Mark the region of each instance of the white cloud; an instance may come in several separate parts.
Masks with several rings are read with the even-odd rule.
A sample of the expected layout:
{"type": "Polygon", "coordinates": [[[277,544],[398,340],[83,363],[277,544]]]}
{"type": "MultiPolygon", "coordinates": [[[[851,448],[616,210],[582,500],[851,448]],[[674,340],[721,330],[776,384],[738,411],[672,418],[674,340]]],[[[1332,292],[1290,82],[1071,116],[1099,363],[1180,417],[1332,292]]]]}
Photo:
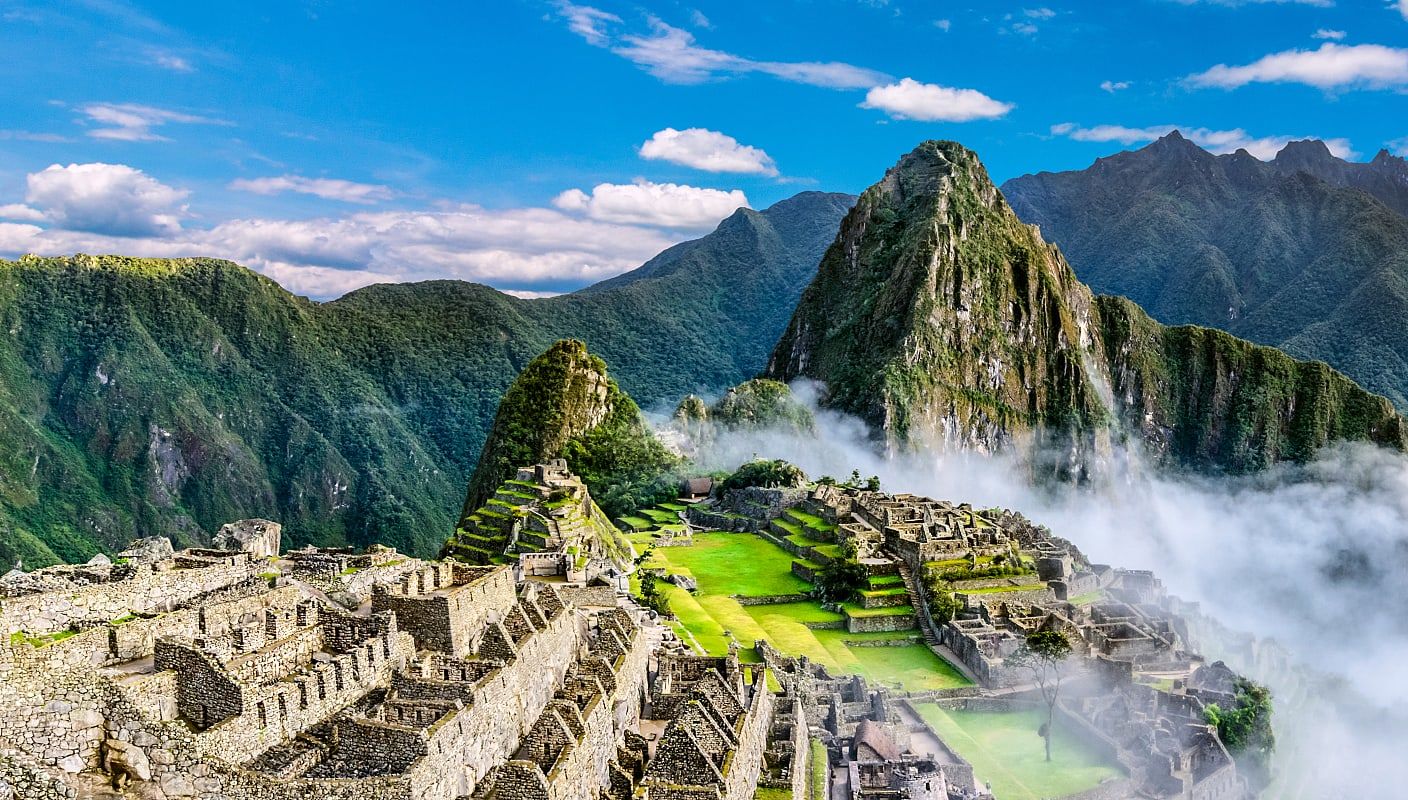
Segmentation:
{"type": "Polygon", "coordinates": [[[1113,93],[1129,88],[1132,84],[1127,81],[1113,81],[1107,80],[1100,83],[1100,88],[1106,92],[1113,93]]]}
{"type": "Polygon", "coordinates": [[[93,103],[84,106],[79,110],[92,122],[102,126],[90,129],[87,135],[93,138],[127,141],[165,141],[166,137],[156,134],[153,129],[169,123],[219,125],[230,125],[226,121],[138,104],[93,103]]]}
{"type": "Polygon", "coordinates": [[[743,193],[664,184],[600,185],[590,193],[565,191],[555,208],[486,209],[475,205],[440,206],[434,209],[373,211],[305,219],[235,218],[204,228],[182,226],[187,195],[125,165],[89,164],[51,167],[31,175],[24,203],[0,204],[0,254],[120,253],[148,257],[216,256],[250,266],[296,292],[320,298],[334,297],[372,283],[454,278],[484,283],[523,295],[560,293],[634,269],[666,248],[711,227],[748,201],[743,193]]]}
{"type": "Polygon", "coordinates": [[[974,89],[954,88],[918,82],[910,78],[905,78],[897,83],[871,88],[860,107],[882,110],[897,119],[958,122],[1002,117],[1014,108],[1013,104],[998,101],[974,89]]]}
{"type": "Polygon", "coordinates": [[[603,46],[608,38],[604,29],[605,23],[622,22],[619,16],[592,7],[575,5],[567,2],[562,2],[558,6],[559,13],[567,20],[569,30],[596,46],[603,46]]]}
{"type": "Polygon", "coordinates": [[[778,171],[772,158],[762,149],[741,144],[734,138],[720,132],[699,128],[680,130],[666,128],[653,134],[640,148],[640,155],[646,159],[667,161],[711,172],[725,172],[776,176],[778,171]]]}
{"type": "Polygon", "coordinates": [[[1397,9],[1404,19],[1408,21],[1408,0],[1398,0],[1397,5],[1397,9]]]}
{"type": "Polygon", "coordinates": [[[1050,8],[1044,7],[1030,9],[1023,9],[1023,14],[1028,17],[1034,19],[1050,19],[1056,17],[1056,12],[1050,8]]]}
{"type": "MultiPolygon", "coordinates": [[[[120,236],[142,236],[176,232],[180,227],[180,220],[186,213],[185,200],[190,192],[168,186],[132,167],[120,164],[88,163],[63,166],[56,164],[27,176],[26,203],[40,218],[62,228],[120,236]]],[[[18,218],[15,213],[9,213],[9,218],[18,218]]]]}
{"type": "Polygon", "coordinates": [[[390,199],[395,194],[388,186],[361,183],[338,179],[320,178],[311,178],[295,175],[282,176],[234,180],[229,185],[230,189],[264,195],[272,195],[284,192],[291,192],[311,195],[326,199],[353,203],[368,204],[390,199]]]}
{"type": "Polygon", "coordinates": [[[604,21],[620,21],[615,16],[591,7],[564,4],[559,8],[570,29],[595,46],[607,47],[659,79],[670,83],[691,84],[722,77],[753,73],[766,74],[783,80],[834,89],[854,89],[872,86],[887,79],[883,73],[841,62],[780,62],[756,60],[699,46],[693,34],[654,17],[649,20],[649,34],[628,34],[613,40],[600,24],[604,21]]]}
{"type": "Polygon", "coordinates": [[[1408,135],[1385,143],[1387,148],[1396,155],[1403,157],[1408,157],[1408,135]]]}
{"type": "Polygon", "coordinates": [[[552,201],[557,208],[603,222],[645,225],[678,230],[707,231],[738,208],[748,206],[748,200],[741,190],[727,191],[668,183],[661,184],[640,180],[630,184],[599,184],[588,194],[578,189],[565,190],[552,201]]]}
{"type": "Polygon", "coordinates": [[[947,19],[938,19],[933,22],[934,26],[945,32],[950,32],[952,25],[951,20],[947,19]]]}
{"type": "Polygon", "coordinates": [[[178,72],[195,72],[194,66],[185,58],[168,53],[157,52],[152,55],[152,63],[165,69],[178,72]]]}
{"type": "Polygon", "coordinates": [[[1300,83],[1324,89],[1356,87],[1383,88],[1408,84],[1408,50],[1369,44],[1348,46],[1327,42],[1315,50],[1290,50],[1267,55],[1250,64],[1238,66],[1219,64],[1201,73],[1189,76],[1188,82],[1195,86],[1235,88],[1252,83],[1300,83]]]}
{"type": "Polygon", "coordinates": [[[298,293],[326,299],[374,283],[453,278],[479,282],[514,291],[558,292],[603,280],[634,268],[687,235],[649,227],[600,222],[544,208],[490,210],[468,205],[429,211],[370,212],[300,220],[240,219],[226,221],[208,230],[187,228],[144,237],[130,238],[37,225],[0,222],[0,254],[17,255],[28,252],[50,255],[111,252],[148,257],[222,257],[252,267],[298,293]]]}
{"type": "MultiPolygon", "coordinates": [[[[1082,127],[1072,123],[1062,123],[1051,127],[1052,134],[1087,142],[1114,142],[1125,145],[1152,141],[1178,129],[1186,138],[1212,152],[1222,154],[1244,149],[1257,158],[1264,160],[1272,158],[1290,141],[1315,137],[1301,136],[1272,136],[1256,137],[1249,134],[1243,129],[1217,130],[1200,127],[1170,125],[1157,125],[1137,128],[1118,125],[1101,125],[1082,127]]],[[[1352,158],[1357,155],[1348,139],[1344,138],[1322,139],[1332,153],[1341,158],[1352,158]]]]}
{"type": "Polygon", "coordinates": [[[714,27],[709,18],[698,9],[693,9],[690,14],[691,22],[694,27],[708,30],[714,27]]]}
{"type": "Polygon", "coordinates": [[[1344,39],[1347,35],[1345,31],[1320,28],[1312,35],[1312,38],[1323,40],[1333,40],[1338,41],[1344,39]]]}
{"type": "Polygon", "coordinates": [[[1025,35],[1035,35],[1038,31],[1038,26],[1029,22],[1015,22],[1009,28],[1014,32],[1025,35]]]}
{"type": "Polygon", "coordinates": [[[27,222],[43,222],[46,218],[44,212],[23,204],[6,204],[0,206],[0,219],[15,220],[27,222]]]}

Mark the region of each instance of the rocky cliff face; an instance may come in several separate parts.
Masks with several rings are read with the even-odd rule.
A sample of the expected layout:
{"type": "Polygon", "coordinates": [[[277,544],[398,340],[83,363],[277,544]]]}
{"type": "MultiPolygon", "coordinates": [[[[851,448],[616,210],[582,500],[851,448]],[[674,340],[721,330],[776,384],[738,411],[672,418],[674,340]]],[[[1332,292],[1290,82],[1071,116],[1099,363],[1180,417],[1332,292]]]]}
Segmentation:
{"type": "Polygon", "coordinates": [[[634,508],[634,491],[644,491],[673,466],[674,460],[648,429],[635,402],[608,376],[605,362],[589,353],[584,342],[562,339],[530,362],[505,393],[478,465],[470,481],[459,528],[520,468],[564,457],[609,514],[618,514],[634,508]]]}
{"type": "Polygon", "coordinates": [[[990,451],[1019,444],[1044,471],[1079,478],[1108,443],[1131,430],[1153,445],[1154,453],[1172,462],[1237,471],[1255,469],[1282,458],[1303,458],[1330,438],[1368,439],[1402,448],[1403,424],[1384,399],[1369,394],[1323,364],[1301,364],[1277,351],[1197,328],[1164,328],[1130,304],[1092,297],[1056,248],[1019,220],[989,179],[976,155],[952,142],[926,142],[907,155],[861,198],[847,217],[770,360],[767,375],[783,381],[805,376],[827,384],[826,404],[864,417],[891,448],[938,446],[990,451]]]}
{"type": "Polygon", "coordinates": [[[974,153],[952,142],[926,142],[904,157],[880,182],[866,191],[846,219],[771,358],[767,375],[780,380],[808,377],[827,384],[827,404],[864,417],[892,446],[937,445],[989,451],[1004,447],[1016,435],[1036,434],[1042,443],[1084,449],[1092,444],[1087,434],[1099,425],[1105,412],[1087,360],[1100,357],[1091,319],[1091,296],[1059,254],[1013,214],[974,153]]]}

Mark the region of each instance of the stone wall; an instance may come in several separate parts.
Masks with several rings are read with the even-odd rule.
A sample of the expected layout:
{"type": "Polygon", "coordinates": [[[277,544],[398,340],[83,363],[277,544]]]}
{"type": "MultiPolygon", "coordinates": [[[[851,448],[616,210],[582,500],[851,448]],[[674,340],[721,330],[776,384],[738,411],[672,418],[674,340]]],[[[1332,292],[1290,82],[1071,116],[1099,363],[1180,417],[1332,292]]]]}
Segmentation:
{"type": "Polygon", "coordinates": [[[34,634],[47,634],[66,630],[80,623],[100,623],[120,618],[132,612],[160,612],[169,611],[198,596],[256,577],[262,567],[244,554],[234,554],[210,566],[185,569],[154,570],[151,565],[136,565],[128,579],[80,587],[65,591],[26,595],[0,600],[0,632],[7,636],[18,631],[34,634]]]}
{"type": "Polygon", "coordinates": [[[863,616],[847,616],[846,622],[848,632],[853,633],[880,632],[890,632],[910,630],[917,626],[917,619],[914,613],[908,614],[863,616]]]}
{"type": "Polygon", "coordinates": [[[396,585],[375,585],[372,597],[373,611],[394,611],[401,627],[414,637],[418,648],[462,656],[471,652],[474,637],[490,622],[500,620],[516,603],[515,583],[511,568],[507,566],[469,572],[475,568],[441,562],[434,572],[423,569],[406,574],[396,585]],[[446,574],[452,567],[455,574],[446,574]]]}
{"type": "Polygon", "coordinates": [[[726,761],[724,772],[724,787],[721,800],[752,800],[756,791],[758,778],[761,771],[773,714],[774,696],[767,688],[765,678],[766,670],[756,670],[748,709],[740,720],[737,730],[738,746],[726,761]]]}

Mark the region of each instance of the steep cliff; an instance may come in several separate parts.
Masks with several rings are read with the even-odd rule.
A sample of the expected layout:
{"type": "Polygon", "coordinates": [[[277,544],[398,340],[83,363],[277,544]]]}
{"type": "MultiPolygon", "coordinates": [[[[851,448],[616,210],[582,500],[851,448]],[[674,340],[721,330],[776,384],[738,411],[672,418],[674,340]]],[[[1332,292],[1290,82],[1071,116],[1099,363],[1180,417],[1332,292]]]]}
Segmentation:
{"type": "Polygon", "coordinates": [[[783,381],[806,376],[826,383],[825,403],[865,418],[892,449],[936,445],[986,451],[1019,445],[1044,471],[1079,478],[1107,444],[1132,431],[1151,445],[1153,453],[1169,462],[1203,469],[1254,470],[1281,459],[1302,459],[1330,439],[1364,439],[1403,448],[1405,426],[1385,399],[1370,394],[1322,363],[1299,363],[1278,351],[1196,327],[1164,328],[1127,302],[1092,296],[1054,246],[1044,243],[1035,228],[1022,223],[991,182],[975,154],[952,142],[924,142],[864,193],[844,222],[771,358],[766,375],[783,381]]]}
{"type": "Polygon", "coordinates": [[[983,450],[999,449],[1017,433],[1031,433],[1060,448],[1088,442],[1086,434],[1103,422],[1104,408],[1084,362],[1095,341],[1090,323],[1091,296],[1058,253],[1013,214],[974,153],[952,142],[921,143],[863,195],[846,219],[773,354],[766,375],[786,382],[802,376],[826,383],[828,405],[862,416],[892,445],[941,445],[983,450]]]}

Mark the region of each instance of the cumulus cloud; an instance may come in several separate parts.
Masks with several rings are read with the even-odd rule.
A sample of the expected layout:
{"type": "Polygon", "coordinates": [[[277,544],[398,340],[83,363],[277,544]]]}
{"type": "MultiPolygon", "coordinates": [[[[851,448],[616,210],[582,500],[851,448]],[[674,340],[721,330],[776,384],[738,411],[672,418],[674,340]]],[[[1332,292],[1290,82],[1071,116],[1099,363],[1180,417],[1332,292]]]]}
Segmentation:
{"type": "Polygon", "coordinates": [[[1312,35],[1312,38],[1323,40],[1331,40],[1338,41],[1344,39],[1347,34],[1345,31],[1320,28],[1312,35]]]}
{"type": "Polygon", "coordinates": [[[230,189],[264,195],[271,195],[289,192],[312,195],[320,198],[360,204],[369,204],[389,199],[395,194],[388,186],[354,182],[340,179],[314,178],[286,174],[281,176],[234,180],[229,185],[230,189]]]}
{"type": "Polygon", "coordinates": [[[1012,104],[998,101],[974,89],[955,88],[923,83],[907,77],[898,82],[870,89],[860,107],[882,110],[895,119],[959,122],[1002,117],[1016,106],[1012,104]]]}
{"type": "Polygon", "coordinates": [[[148,257],[218,256],[252,267],[298,293],[326,299],[372,283],[456,278],[484,283],[516,293],[547,294],[565,292],[633,269],[668,247],[709,228],[747,201],[743,193],[644,182],[623,186],[605,184],[587,192],[565,192],[556,208],[487,209],[473,205],[445,205],[433,209],[373,211],[305,219],[234,218],[207,228],[182,225],[187,194],[126,165],[86,164],[52,167],[30,175],[24,203],[0,204],[0,254],[120,253],[148,257]]]}
{"type": "MultiPolygon", "coordinates": [[[[1170,124],[1139,127],[1107,124],[1084,127],[1069,122],[1051,126],[1051,134],[1087,142],[1114,142],[1127,145],[1152,141],[1178,129],[1186,138],[1214,153],[1231,153],[1243,148],[1258,159],[1269,160],[1290,141],[1317,137],[1285,135],[1256,137],[1239,128],[1227,130],[1216,130],[1200,127],[1174,125],[1170,124]]],[[[1349,159],[1358,155],[1347,138],[1329,138],[1323,140],[1332,153],[1341,158],[1349,159]]]]}
{"type": "Polygon", "coordinates": [[[1100,88],[1106,92],[1113,93],[1129,88],[1132,84],[1127,81],[1113,81],[1107,80],[1100,83],[1100,88]]]}
{"type": "Polygon", "coordinates": [[[1056,12],[1050,8],[1044,7],[1039,8],[1023,9],[1023,13],[1026,17],[1034,19],[1050,19],[1056,17],[1056,12]]]}
{"type": "Polygon", "coordinates": [[[1220,64],[1186,79],[1189,84],[1200,87],[1236,88],[1253,83],[1299,83],[1323,89],[1352,88],[1387,88],[1408,85],[1408,50],[1370,44],[1348,46],[1327,42],[1314,50],[1290,50],[1267,55],[1249,64],[1236,66],[1220,64]]]}
{"type": "Polygon", "coordinates": [[[943,19],[938,19],[933,22],[934,26],[942,31],[947,32],[951,31],[952,23],[950,19],[945,18],[943,19]]]}
{"type": "Polygon", "coordinates": [[[557,208],[603,222],[646,225],[679,230],[706,231],[739,208],[748,206],[748,200],[741,190],[726,191],[671,183],[654,183],[643,179],[630,184],[597,184],[589,194],[578,189],[565,190],[552,201],[557,208]]]}
{"type": "Polygon", "coordinates": [[[1398,11],[1406,21],[1408,19],[1408,0],[1397,0],[1396,7],[1398,11]]]}
{"type": "Polygon", "coordinates": [[[657,17],[649,18],[649,32],[627,34],[614,39],[604,28],[603,22],[620,22],[619,18],[593,7],[564,4],[558,9],[571,30],[593,45],[608,48],[660,79],[669,83],[692,84],[718,78],[752,73],[765,74],[787,81],[835,89],[867,88],[887,79],[883,73],[841,62],[786,62],[759,60],[700,46],[691,32],[670,25],[657,17]]]}
{"type": "Polygon", "coordinates": [[[80,110],[90,122],[99,126],[90,129],[86,134],[93,138],[126,141],[166,141],[167,137],[157,134],[153,129],[170,123],[214,125],[227,125],[232,124],[222,120],[139,104],[94,103],[83,106],[80,110]]]}
{"type": "Polygon", "coordinates": [[[1402,157],[1408,157],[1408,135],[1385,143],[1387,147],[1392,153],[1402,157]]]}
{"type": "Polygon", "coordinates": [[[776,176],[778,171],[772,158],[762,149],[741,144],[734,138],[720,132],[699,128],[680,130],[666,128],[655,133],[640,148],[640,154],[644,159],[663,160],[711,172],[725,172],[776,176]]]}
{"type": "Polygon", "coordinates": [[[44,221],[67,229],[119,236],[139,236],[172,233],[180,229],[180,219],[187,213],[184,201],[190,192],[166,185],[138,170],[122,164],[88,163],[63,166],[56,164],[27,176],[26,206],[8,205],[0,210],[0,216],[31,221],[44,221]]]}

